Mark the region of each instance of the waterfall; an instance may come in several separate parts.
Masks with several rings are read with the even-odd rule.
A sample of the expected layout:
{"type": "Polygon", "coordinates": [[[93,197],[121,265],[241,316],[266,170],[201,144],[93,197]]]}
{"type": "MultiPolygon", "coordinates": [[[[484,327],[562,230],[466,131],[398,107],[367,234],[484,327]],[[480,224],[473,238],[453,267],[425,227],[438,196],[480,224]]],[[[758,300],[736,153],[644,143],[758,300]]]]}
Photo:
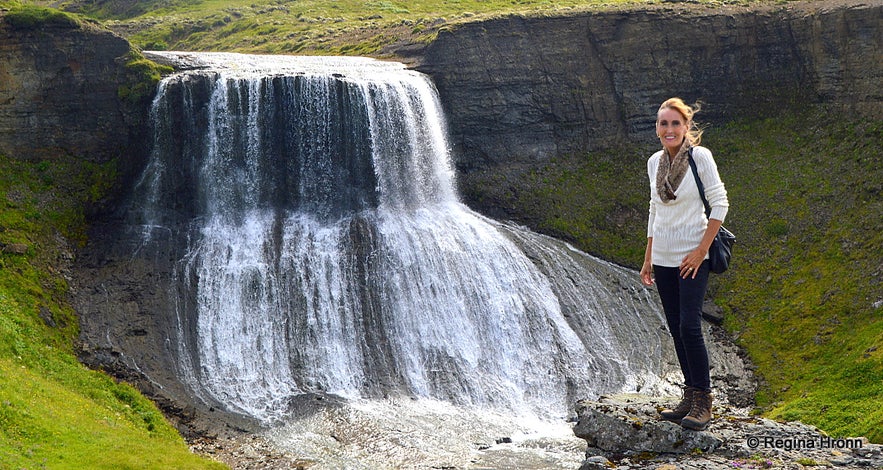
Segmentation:
{"type": "Polygon", "coordinates": [[[285,417],[293,398],[306,393],[326,393],[354,399],[401,396],[528,413],[566,414],[576,399],[607,392],[659,387],[669,369],[659,311],[631,273],[581,253],[562,243],[477,214],[458,200],[442,112],[435,89],[427,77],[395,63],[356,58],[267,57],[226,54],[162,53],[168,60],[188,60],[194,67],[163,79],[153,105],[154,149],[136,190],[138,226],[143,227],[145,243],[165,230],[182,234],[184,254],[175,264],[179,367],[178,375],[204,400],[268,422],[285,417]]]}

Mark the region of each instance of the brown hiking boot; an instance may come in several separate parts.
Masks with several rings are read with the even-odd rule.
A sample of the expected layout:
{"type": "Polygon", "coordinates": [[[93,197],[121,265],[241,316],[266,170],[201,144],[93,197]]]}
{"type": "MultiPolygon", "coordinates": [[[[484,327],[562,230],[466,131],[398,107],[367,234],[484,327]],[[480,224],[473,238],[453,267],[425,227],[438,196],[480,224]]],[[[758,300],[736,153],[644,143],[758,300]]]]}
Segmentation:
{"type": "Polygon", "coordinates": [[[680,422],[684,417],[688,415],[692,407],[693,401],[693,394],[695,389],[692,387],[686,387],[683,391],[683,395],[681,401],[676,405],[674,409],[665,409],[660,412],[661,419],[677,422],[680,422]]]}
{"type": "Polygon", "coordinates": [[[712,394],[703,390],[698,389],[694,389],[693,400],[693,404],[690,411],[681,421],[681,425],[686,428],[694,430],[703,430],[712,418],[712,394]]]}

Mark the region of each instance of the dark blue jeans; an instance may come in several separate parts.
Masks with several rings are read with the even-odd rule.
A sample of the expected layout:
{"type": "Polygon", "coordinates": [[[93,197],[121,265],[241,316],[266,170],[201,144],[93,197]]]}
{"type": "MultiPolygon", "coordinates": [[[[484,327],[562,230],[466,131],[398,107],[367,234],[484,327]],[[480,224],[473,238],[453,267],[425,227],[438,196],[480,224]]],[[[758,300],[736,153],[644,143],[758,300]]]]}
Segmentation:
{"type": "Polygon", "coordinates": [[[673,339],[676,352],[685,381],[684,385],[710,391],[710,379],[708,355],[701,328],[702,307],[709,278],[709,264],[707,259],[700,267],[695,278],[689,277],[685,280],[680,276],[678,267],[664,267],[654,265],[655,282],[663,307],[669,330],[673,339]]]}

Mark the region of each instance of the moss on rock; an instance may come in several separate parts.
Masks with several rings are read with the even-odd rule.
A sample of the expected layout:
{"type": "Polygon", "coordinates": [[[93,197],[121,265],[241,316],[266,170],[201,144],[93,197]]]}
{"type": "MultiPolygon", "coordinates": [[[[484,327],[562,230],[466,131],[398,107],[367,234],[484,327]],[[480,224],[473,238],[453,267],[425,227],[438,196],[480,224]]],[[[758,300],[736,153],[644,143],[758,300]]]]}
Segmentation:
{"type": "Polygon", "coordinates": [[[121,85],[118,92],[120,99],[127,101],[131,104],[137,104],[146,99],[152,98],[156,90],[156,86],[162,76],[173,72],[172,68],[168,66],[158,64],[145,58],[140,52],[133,48],[128,55],[125,66],[127,80],[127,84],[121,85]]]}
{"type": "Polygon", "coordinates": [[[76,15],[56,9],[43,7],[32,5],[17,5],[4,15],[4,21],[16,30],[36,30],[46,27],[55,27],[75,29],[82,27],[82,20],[76,15]]]}

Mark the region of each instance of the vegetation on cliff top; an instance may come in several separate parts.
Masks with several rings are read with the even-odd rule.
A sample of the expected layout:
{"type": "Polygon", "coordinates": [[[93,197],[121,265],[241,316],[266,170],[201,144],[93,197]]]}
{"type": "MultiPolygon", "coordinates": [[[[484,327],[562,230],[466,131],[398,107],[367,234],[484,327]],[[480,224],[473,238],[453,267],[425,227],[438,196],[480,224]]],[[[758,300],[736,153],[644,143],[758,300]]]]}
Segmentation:
{"type": "Polygon", "coordinates": [[[144,100],[151,100],[154,94],[157,84],[161,79],[163,75],[173,72],[172,68],[164,65],[158,64],[145,58],[140,51],[132,49],[129,54],[125,65],[127,80],[127,84],[120,85],[118,92],[119,98],[128,102],[134,106],[144,100]]]}
{"type": "MultiPolygon", "coordinates": [[[[757,397],[759,408],[771,417],[813,424],[837,437],[867,436],[876,443],[883,440],[883,311],[883,139],[883,124],[811,109],[784,112],[766,119],[740,121],[707,129],[702,142],[712,150],[730,194],[731,208],[725,224],[737,234],[733,270],[712,278],[711,294],[726,313],[726,325],[748,352],[765,382],[757,397]]],[[[553,161],[541,169],[475,174],[462,181],[466,197],[483,205],[505,207],[534,228],[569,240],[584,250],[637,269],[646,243],[647,180],[646,160],[657,146],[635,145],[553,161]]]]}
{"type": "MultiPolygon", "coordinates": [[[[662,0],[460,0],[442,2],[433,0],[402,1],[312,0],[287,1],[281,0],[238,0],[224,1],[152,0],[148,1],[116,0],[98,1],[88,0],[75,0],[66,4],[65,8],[107,21],[108,25],[145,50],[225,51],[298,54],[381,55],[383,47],[400,41],[416,43],[430,41],[441,28],[479,19],[512,14],[541,15],[559,15],[581,10],[657,4],[662,0]]],[[[696,3],[714,6],[728,4],[746,5],[758,0],[700,0],[696,3]]]]}
{"type": "Polygon", "coordinates": [[[82,24],[81,19],[76,15],[52,8],[47,8],[39,6],[14,2],[0,2],[0,8],[8,8],[11,10],[4,15],[4,21],[15,29],[22,30],[35,30],[42,27],[49,26],[53,26],[65,28],[79,28],[82,24]]]}
{"type": "Polygon", "coordinates": [[[78,362],[74,346],[78,331],[76,314],[67,303],[66,267],[72,259],[73,249],[68,243],[83,243],[86,223],[83,209],[104,195],[116,172],[114,163],[94,165],[69,157],[60,157],[52,161],[21,162],[0,154],[0,468],[80,468],[103,469],[132,468],[224,468],[192,454],[174,428],[170,426],[157,408],[129,385],[115,382],[105,374],[87,369],[78,362]]]}

